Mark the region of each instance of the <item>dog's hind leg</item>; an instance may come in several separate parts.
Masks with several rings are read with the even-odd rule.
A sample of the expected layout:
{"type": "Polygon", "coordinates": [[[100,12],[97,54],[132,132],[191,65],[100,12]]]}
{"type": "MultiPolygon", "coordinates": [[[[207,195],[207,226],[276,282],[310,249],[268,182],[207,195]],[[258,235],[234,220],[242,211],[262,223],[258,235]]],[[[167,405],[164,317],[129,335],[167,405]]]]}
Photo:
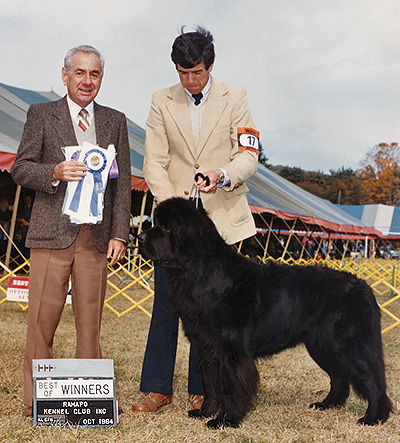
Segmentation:
{"type": "Polygon", "coordinates": [[[392,403],[386,393],[386,384],[385,369],[381,339],[381,332],[379,323],[376,321],[375,328],[371,327],[368,334],[364,339],[363,343],[358,339],[359,345],[348,352],[342,352],[339,358],[343,369],[348,376],[351,384],[358,395],[368,401],[368,407],[366,413],[358,422],[367,425],[374,425],[387,420],[392,410],[392,403]]]}
{"type": "Polygon", "coordinates": [[[358,423],[365,425],[374,425],[385,422],[389,419],[390,411],[391,413],[393,408],[391,400],[384,391],[376,402],[375,399],[368,398],[368,407],[365,416],[359,419],[358,423]]]}
{"type": "MultiPolygon", "coordinates": [[[[392,409],[392,404],[386,393],[386,387],[385,372],[382,352],[371,344],[370,346],[358,346],[357,351],[347,352],[342,347],[342,352],[335,355],[326,356],[318,350],[318,352],[308,346],[306,346],[314,360],[331,376],[331,391],[328,395],[322,402],[310,405],[319,409],[326,409],[333,406],[337,406],[344,403],[349,393],[349,383],[353,386],[357,394],[368,401],[368,407],[365,416],[361,418],[358,422],[366,425],[374,425],[387,420],[392,409]],[[336,374],[343,374],[342,376],[334,375],[336,374]]],[[[377,337],[376,342],[379,343],[380,337],[380,331],[376,332],[377,337]]]]}
{"type": "Polygon", "coordinates": [[[375,425],[379,423],[387,421],[393,408],[392,403],[386,393],[386,385],[385,376],[383,370],[378,370],[375,374],[371,373],[367,375],[361,374],[363,375],[357,374],[352,380],[352,384],[356,392],[362,397],[368,399],[368,407],[364,417],[358,420],[358,423],[366,425],[375,425]]]}
{"type": "Polygon", "coordinates": [[[328,374],[330,377],[330,383],[331,387],[330,391],[325,399],[320,402],[317,402],[310,404],[310,407],[314,407],[315,409],[324,410],[329,408],[336,407],[343,405],[346,401],[349,395],[349,381],[345,378],[332,374],[328,374]]]}
{"type": "Polygon", "coordinates": [[[370,401],[365,416],[358,420],[358,423],[366,425],[375,425],[381,422],[382,424],[388,420],[389,416],[393,409],[393,406],[391,401],[384,391],[380,397],[377,403],[376,413],[371,412],[370,401]]]}
{"type": "Polygon", "coordinates": [[[215,429],[223,426],[238,427],[240,423],[251,408],[255,399],[258,389],[259,379],[259,375],[253,358],[249,356],[242,357],[236,356],[224,360],[224,364],[221,365],[221,396],[220,400],[221,406],[218,415],[213,419],[207,422],[207,426],[215,429]]]}
{"type": "Polygon", "coordinates": [[[343,405],[346,401],[350,392],[350,382],[344,371],[341,371],[339,366],[337,364],[337,360],[331,356],[326,355],[326,353],[320,349],[316,350],[315,347],[307,346],[308,351],[310,355],[319,366],[326,372],[327,372],[330,378],[330,391],[325,399],[320,402],[311,403],[310,407],[322,410],[343,405]]]}

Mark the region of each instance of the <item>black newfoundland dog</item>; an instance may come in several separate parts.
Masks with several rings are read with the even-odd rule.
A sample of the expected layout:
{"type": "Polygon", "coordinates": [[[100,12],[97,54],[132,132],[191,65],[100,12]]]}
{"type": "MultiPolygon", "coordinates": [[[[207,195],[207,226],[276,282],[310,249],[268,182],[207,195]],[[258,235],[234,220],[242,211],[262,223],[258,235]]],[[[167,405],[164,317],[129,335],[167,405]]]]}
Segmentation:
{"type": "Polygon", "coordinates": [[[224,425],[237,427],[251,408],[257,393],[259,378],[255,360],[267,357],[303,342],[314,361],[330,376],[331,390],[325,399],[310,406],[320,410],[343,405],[348,397],[351,384],[357,394],[368,401],[368,408],[360,423],[370,425],[386,421],[393,406],[386,393],[385,371],[381,338],[380,311],[370,287],[364,282],[351,274],[317,266],[294,266],[257,263],[239,254],[224,242],[204,210],[195,208],[189,200],[174,198],[163,202],[155,210],[154,227],[139,235],[140,252],[146,257],[167,268],[169,296],[200,363],[205,391],[205,400],[201,409],[189,411],[190,417],[214,417],[206,424],[213,429],[224,425]]]}

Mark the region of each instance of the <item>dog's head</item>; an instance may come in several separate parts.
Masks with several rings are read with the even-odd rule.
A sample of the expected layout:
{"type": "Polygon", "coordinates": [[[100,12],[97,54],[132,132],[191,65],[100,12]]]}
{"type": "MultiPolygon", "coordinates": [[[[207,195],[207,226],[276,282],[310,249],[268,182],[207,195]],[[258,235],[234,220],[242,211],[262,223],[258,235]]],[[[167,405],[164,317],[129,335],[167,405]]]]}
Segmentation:
{"type": "Polygon", "coordinates": [[[154,212],[154,226],[138,236],[140,252],[144,257],[164,266],[165,267],[179,267],[188,262],[189,257],[193,257],[197,254],[202,254],[219,242],[223,242],[216,229],[214,224],[209,218],[205,210],[201,208],[195,208],[193,202],[182,198],[171,198],[158,205],[154,212]]]}

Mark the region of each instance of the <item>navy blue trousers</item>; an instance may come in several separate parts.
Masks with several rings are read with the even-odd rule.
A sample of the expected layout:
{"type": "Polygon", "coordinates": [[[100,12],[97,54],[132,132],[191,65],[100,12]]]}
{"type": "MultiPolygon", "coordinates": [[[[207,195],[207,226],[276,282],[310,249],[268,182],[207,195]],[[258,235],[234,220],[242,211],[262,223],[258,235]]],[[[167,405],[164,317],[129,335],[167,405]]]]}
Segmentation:
{"type": "MultiPolygon", "coordinates": [[[[177,345],[179,322],[178,316],[174,313],[169,301],[167,287],[167,273],[163,268],[155,265],[155,292],[152,316],[142,370],[140,390],[144,392],[154,392],[168,395],[172,395],[173,389],[173,377],[175,364],[177,345]]],[[[197,360],[191,348],[189,357],[188,390],[189,394],[204,395],[201,373],[197,360]]]]}

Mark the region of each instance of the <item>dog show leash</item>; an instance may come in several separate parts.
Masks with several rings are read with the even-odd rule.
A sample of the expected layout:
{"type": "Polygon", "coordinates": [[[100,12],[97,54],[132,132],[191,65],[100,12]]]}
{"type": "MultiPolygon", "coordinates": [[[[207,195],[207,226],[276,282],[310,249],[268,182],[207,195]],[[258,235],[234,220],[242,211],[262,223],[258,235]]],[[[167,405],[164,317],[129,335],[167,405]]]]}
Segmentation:
{"type": "Polygon", "coordinates": [[[206,181],[206,186],[209,186],[210,182],[210,180],[208,176],[206,176],[200,172],[195,175],[194,180],[196,184],[193,185],[190,195],[189,200],[193,202],[194,204],[195,209],[203,208],[202,200],[201,199],[200,195],[199,186],[197,186],[197,182],[198,178],[201,178],[206,181]]]}

